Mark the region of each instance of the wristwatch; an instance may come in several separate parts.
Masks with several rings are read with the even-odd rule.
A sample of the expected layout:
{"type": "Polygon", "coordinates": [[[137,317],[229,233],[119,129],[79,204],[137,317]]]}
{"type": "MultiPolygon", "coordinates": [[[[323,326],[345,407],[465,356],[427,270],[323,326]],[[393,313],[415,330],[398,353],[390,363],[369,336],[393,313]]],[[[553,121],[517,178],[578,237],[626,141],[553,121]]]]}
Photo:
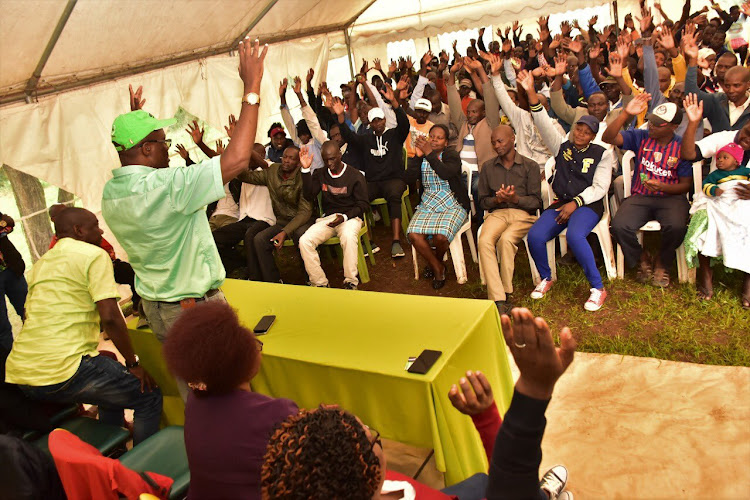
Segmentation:
{"type": "Polygon", "coordinates": [[[243,97],[242,102],[251,105],[259,105],[260,103],[260,98],[259,94],[252,92],[250,92],[243,97]]]}
{"type": "Polygon", "coordinates": [[[135,359],[135,362],[133,363],[128,363],[127,360],[125,364],[128,369],[134,368],[139,366],[139,360],[140,362],[138,355],[134,355],[135,359]]]}

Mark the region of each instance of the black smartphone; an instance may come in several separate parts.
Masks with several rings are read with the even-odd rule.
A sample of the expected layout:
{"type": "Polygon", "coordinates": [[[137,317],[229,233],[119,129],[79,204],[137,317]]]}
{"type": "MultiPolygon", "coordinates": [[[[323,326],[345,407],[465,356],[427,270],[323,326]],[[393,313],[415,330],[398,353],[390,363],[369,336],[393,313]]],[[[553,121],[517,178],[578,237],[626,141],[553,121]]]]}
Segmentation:
{"type": "Polygon", "coordinates": [[[410,373],[421,374],[426,374],[441,355],[442,351],[428,350],[423,350],[422,352],[407,371],[410,373]]]}
{"type": "Polygon", "coordinates": [[[254,333],[261,335],[267,333],[276,319],[276,315],[265,315],[261,319],[254,328],[254,333]]]}

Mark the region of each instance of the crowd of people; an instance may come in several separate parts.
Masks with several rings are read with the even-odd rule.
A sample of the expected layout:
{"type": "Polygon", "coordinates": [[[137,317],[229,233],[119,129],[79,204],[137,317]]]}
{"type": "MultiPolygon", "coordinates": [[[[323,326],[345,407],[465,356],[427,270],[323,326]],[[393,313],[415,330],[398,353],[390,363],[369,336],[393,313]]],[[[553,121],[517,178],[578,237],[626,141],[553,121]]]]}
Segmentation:
{"type": "Polygon", "coordinates": [[[245,39],[239,47],[239,73],[245,89],[240,111],[226,126],[229,143],[208,147],[196,122],[187,131],[208,158],[194,166],[184,145],[175,146],[189,166],[169,169],[171,141],[164,130],[176,121],[157,119],[143,109],[142,89],[130,90],[131,111],[116,117],[110,134],[121,163],[103,189],[102,217],[129,257],[121,262],[103,236],[96,216],[82,208],[54,206],[55,241],[28,273],[28,297],[23,262],[6,239],[15,222],[4,214],[0,219],[1,285],[25,323],[15,340],[8,324],[0,325],[0,345],[5,366],[3,390],[31,401],[97,404],[101,421],[122,425],[124,408],[134,409],[133,439],[136,446],[158,430],[163,397],[132,348],[118,301],[117,282],[131,285],[137,309],[164,346],[164,355],[187,403],[185,435],[191,470],[190,497],[228,496],[370,498],[445,498],[570,498],[565,467],[554,467],[539,480],[544,413],[556,381],[572,361],[575,344],[567,328],[560,333],[562,348],[557,352],[546,322],[512,305],[514,258],[524,237],[540,278],[530,298],[545,298],[555,285],[547,245],[564,231],[568,249],[589,282],[588,312],[603,308],[607,294],[588,235],[604,222],[638,283],[669,287],[670,269],[682,245],[689,265],[698,268],[697,293],[705,301],[713,295],[713,264],[744,272],[741,306],[750,310],[750,267],[742,252],[750,241],[750,73],[747,44],[740,29],[750,13],[750,3],[724,10],[690,12],[688,1],[680,19],[656,25],[648,8],[598,33],[595,18],[585,27],[564,22],[559,33],[550,33],[548,17],[539,18],[538,34],[521,39],[517,25],[500,32],[487,50],[480,35],[465,51],[423,55],[416,70],[411,59],[392,61],[387,68],[364,61],[359,73],[334,96],[324,83],[314,90],[312,69],[302,78],[279,82],[281,121],[268,129],[269,145],[255,143],[260,99],[260,87],[267,48],[245,39]],[[391,218],[391,258],[402,258],[407,241],[427,263],[421,275],[437,290],[446,284],[445,252],[466,224],[479,231],[479,254],[489,297],[499,308],[504,336],[521,372],[510,408],[501,422],[486,377],[470,370],[448,394],[457,410],[472,416],[487,453],[489,472],[439,492],[388,470],[379,435],[355,416],[337,407],[300,410],[294,402],[253,393],[249,384],[260,368],[262,343],[238,321],[219,288],[227,275],[258,281],[284,282],[273,254],[286,245],[297,245],[311,286],[329,287],[317,248],[335,235],[343,252],[344,288],[357,290],[359,242],[375,200],[382,198],[391,218]],[[639,229],[652,219],[659,222],[660,244],[655,256],[644,250],[639,229]],[[97,351],[102,328],[125,360],[125,365],[97,351]],[[290,82],[301,107],[303,119],[294,124],[286,100],[290,82]],[[405,223],[404,197],[420,196],[414,215],[405,223]],[[693,189],[696,175],[703,178],[702,189],[693,189]]]}

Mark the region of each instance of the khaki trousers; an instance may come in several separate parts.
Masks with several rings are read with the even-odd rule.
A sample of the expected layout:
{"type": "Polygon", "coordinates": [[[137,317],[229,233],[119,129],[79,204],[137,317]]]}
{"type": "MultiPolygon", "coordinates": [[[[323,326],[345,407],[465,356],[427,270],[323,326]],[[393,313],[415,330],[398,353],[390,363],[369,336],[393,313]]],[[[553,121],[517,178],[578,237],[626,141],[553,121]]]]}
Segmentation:
{"type": "Polygon", "coordinates": [[[506,301],[506,295],[513,292],[514,261],[519,243],[527,233],[537,218],[520,209],[509,208],[496,210],[486,216],[483,224],[478,242],[480,263],[483,270],[488,291],[488,299],[495,301],[506,301]],[[497,252],[499,248],[500,263],[497,259],[497,252]]]}
{"type": "Polygon", "coordinates": [[[343,250],[343,266],[345,282],[359,284],[357,263],[358,259],[359,231],[362,227],[363,221],[358,217],[350,219],[333,228],[329,227],[328,223],[336,219],[335,214],[317,220],[302,236],[299,240],[299,247],[311,284],[315,286],[328,286],[328,280],[321,266],[320,258],[316,248],[321,244],[334,236],[338,237],[343,250]]]}

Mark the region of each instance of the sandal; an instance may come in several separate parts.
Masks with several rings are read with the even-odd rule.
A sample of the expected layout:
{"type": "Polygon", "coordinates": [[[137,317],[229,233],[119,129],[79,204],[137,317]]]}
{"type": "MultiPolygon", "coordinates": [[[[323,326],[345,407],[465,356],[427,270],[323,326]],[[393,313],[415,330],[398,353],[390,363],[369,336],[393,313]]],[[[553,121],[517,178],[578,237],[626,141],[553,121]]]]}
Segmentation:
{"type": "Polygon", "coordinates": [[[647,283],[652,279],[653,273],[653,269],[652,265],[650,261],[647,261],[640,264],[636,274],[636,281],[643,284],[647,283]]]}
{"type": "Polygon", "coordinates": [[[432,283],[432,288],[436,290],[440,289],[441,288],[445,285],[446,279],[446,269],[444,265],[443,268],[442,277],[440,278],[439,279],[437,275],[434,276],[432,283]]]}
{"type": "Polygon", "coordinates": [[[741,304],[744,310],[750,310],[750,296],[743,296],[741,299],[741,304]]]}
{"type": "Polygon", "coordinates": [[[651,281],[651,285],[662,288],[668,288],[670,281],[670,277],[668,271],[660,268],[655,270],[651,281]]]}

